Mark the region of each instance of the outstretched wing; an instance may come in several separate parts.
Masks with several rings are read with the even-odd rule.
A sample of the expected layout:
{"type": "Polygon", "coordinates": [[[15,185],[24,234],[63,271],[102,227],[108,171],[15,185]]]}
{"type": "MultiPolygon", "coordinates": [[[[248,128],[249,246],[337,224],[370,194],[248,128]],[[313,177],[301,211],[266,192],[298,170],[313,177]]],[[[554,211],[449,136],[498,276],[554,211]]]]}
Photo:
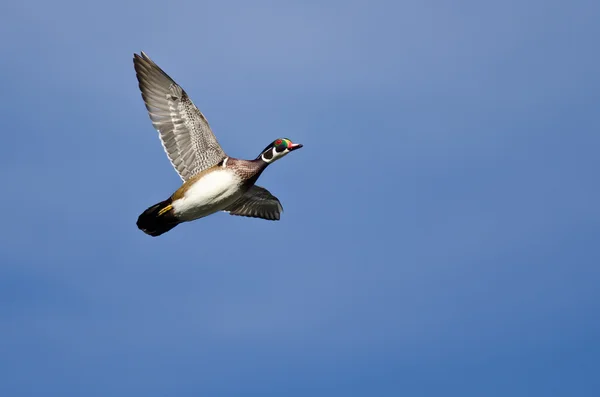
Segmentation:
{"type": "Polygon", "coordinates": [[[229,212],[232,215],[260,218],[268,220],[279,220],[281,212],[283,212],[282,206],[279,200],[263,187],[253,185],[243,196],[223,211],[229,212]]]}
{"type": "Polygon", "coordinates": [[[217,141],[205,117],[193,103],[184,90],[142,51],[140,55],[134,53],[134,67],[143,99],[154,127],[158,130],[162,144],[171,162],[181,178],[185,181],[194,175],[217,164],[227,156],[224,152],[217,141]]]}

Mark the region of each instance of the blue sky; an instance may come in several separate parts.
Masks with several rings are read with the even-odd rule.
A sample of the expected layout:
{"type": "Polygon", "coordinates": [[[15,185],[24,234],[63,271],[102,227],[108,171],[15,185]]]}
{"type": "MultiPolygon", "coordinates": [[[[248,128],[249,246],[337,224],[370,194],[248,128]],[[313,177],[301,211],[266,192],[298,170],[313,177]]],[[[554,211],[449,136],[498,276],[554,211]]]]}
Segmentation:
{"type": "Polygon", "coordinates": [[[3,139],[0,167],[2,222],[0,233],[0,390],[2,396],[433,396],[599,396],[600,320],[599,172],[600,120],[600,57],[598,50],[600,7],[596,1],[346,1],[107,2],[27,2],[4,4],[0,15],[3,139]],[[225,151],[233,157],[252,158],[276,137],[285,136],[306,146],[270,167],[259,181],[282,201],[285,211],[279,223],[219,214],[181,226],[157,239],[146,236],[134,226],[139,212],[174,192],[181,182],[166,157],[141,101],[131,57],[142,49],[183,86],[208,119],[225,151]]]}

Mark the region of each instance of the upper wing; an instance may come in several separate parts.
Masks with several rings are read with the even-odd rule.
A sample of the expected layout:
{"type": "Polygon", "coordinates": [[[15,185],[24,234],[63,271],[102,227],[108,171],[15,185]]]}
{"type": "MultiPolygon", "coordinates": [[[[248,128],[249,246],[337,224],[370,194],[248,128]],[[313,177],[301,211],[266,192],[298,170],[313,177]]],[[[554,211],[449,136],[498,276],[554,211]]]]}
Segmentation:
{"type": "Polygon", "coordinates": [[[183,89],[176,83],[142,51],[140,55],[134,53],[134,67],[143,99],[154,127],[158,130],[162,144],[173,166],[184,181],[201,171],[217,164],[227,156],[218,143],[205,117],[193,103],[183,89]]]}
{"type": "Polygon", "coordinates": [[[270,220],[280,220],[280,213],[284,211],[280,202],[280,201],[267,190],[259,186],[253,185],[243,196],[223,211],[229,212],[232,215],[260,218],[270,220]]]}

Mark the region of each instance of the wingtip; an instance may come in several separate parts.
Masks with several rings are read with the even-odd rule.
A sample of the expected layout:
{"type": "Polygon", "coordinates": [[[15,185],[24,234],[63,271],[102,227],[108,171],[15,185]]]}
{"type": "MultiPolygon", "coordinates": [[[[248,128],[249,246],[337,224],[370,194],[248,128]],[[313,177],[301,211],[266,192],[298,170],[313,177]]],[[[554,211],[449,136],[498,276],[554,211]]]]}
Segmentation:
{"type": "Polygon", "coordinates": [[[141,52],[139,54],[134,52],[133,54],[133,58],[136,59],[150,59],[147,54],[143,51],[139,51],[141,52]]]}

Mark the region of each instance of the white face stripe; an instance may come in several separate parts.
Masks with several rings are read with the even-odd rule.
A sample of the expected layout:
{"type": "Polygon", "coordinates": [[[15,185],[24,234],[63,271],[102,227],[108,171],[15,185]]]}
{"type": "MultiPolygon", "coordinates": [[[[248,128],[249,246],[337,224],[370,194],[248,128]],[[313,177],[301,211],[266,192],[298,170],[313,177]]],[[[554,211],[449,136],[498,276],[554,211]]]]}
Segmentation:
{"type": "Polygon", "coordinates": [[[229,158],[230,157],[226,157],[223,161],[223,163],[222,167],[225,168],[228,160],[229,158]]]}
{"type": "Polygon", "coordinates": [[[263,155],[261,155],[263,161],[267,162],[265,163],[270,163],[275,161],[283,157],[289,153],[289,149],[286,148],[283,152],[277,152],[275,147],[273,147],[272,150],[272,155],[271,159],[267,159],[264,157],[264,153],[263,155]]]}
{"type": "Polygon", "coordinates": [[[275,158],[273,157],[270,159],[265,158],[264,154],[262,154],[261,157],[264,162],[269,163],[275,158]]]}

